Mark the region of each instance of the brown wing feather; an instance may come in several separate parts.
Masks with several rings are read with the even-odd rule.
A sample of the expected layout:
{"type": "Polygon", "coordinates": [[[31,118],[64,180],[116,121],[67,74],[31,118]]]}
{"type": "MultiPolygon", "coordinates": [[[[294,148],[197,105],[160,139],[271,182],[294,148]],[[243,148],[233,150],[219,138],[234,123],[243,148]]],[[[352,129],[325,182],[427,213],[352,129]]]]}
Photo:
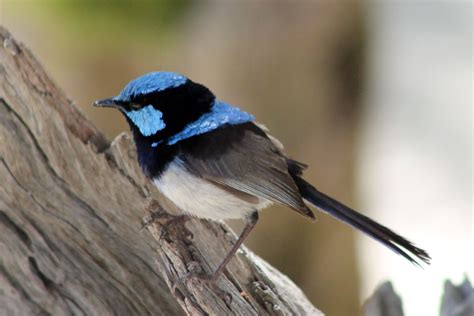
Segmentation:
{"type": "Polygon", "coordinates": [[[251,123],[229,126],[204,134],[194,137],[192,142],[183,142],[180,149],[182,154],[181,158],[189,171],[205,179],[257,197],[264,198],[279,204],[285,205],[308,217],[314,219],[314,215],[304,202],[293,179],[288,172],[287,159],[282,152],[268,137],[263,130],[251,123]]]}

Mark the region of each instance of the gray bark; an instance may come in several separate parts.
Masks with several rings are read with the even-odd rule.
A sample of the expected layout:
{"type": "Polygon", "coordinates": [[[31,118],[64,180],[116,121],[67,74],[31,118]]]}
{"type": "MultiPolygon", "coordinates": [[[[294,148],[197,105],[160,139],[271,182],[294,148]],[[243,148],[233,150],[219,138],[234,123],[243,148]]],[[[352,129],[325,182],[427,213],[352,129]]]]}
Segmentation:
{"type": "Polygon", "coordinates": [[[443,316],[465,316],[474,315],[474,289],[469,280],[466,276],[463,282],[459,285],[455,285],[449,280],[446,281],[444,285],[444,291],[442,299],[440,315],[443,316]]]}
{"type": "Polygon", "coordinates": [[[190,271],[213,272],[235,240],[235,235],[223,224],[194,220],[176,225],[165,235],[157,222],[140,231],[146,203],[151,197],[160,203],[153,211],[165,209],[173,213],[173,206],[163,199],[143,175],[137,166],[134,146],[129,134],[122,134],[111,143],[90,123],[47,75],[31,53],[4,29],[0,29],[0,147],[0,315],[68,315],[72,314],[109,315],[243,314],[321,314],[290,280],[243,247],[215,287],[196,281],[180,283],[175,292],[170,291],[170,286],[190,271]]]}
{"type": "Polygon", "coordinates": [[[370,298],[368,298],[364,305],[363,312],[363,316],[404,316],[403,305],[400,297],[395,291],[390,281],[387,281],[377,287],[377,288],[370,298]]]}

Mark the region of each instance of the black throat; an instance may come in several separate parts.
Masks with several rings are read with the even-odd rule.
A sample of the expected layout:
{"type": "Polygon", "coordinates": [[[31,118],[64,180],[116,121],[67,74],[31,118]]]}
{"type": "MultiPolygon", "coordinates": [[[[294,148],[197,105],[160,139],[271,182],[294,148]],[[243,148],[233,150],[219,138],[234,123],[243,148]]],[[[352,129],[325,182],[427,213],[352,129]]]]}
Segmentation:
{"type": "Polygon", "coordinates": [[[146,175],[151,178],[159,176],[166,166],[176,155],[176,145],[166,145],[166,140],[170,137],[182,131],[186,125],[198,119],[204,114],[210,112],[214,102],[215,97],[209,89],[188,79],[186,83],[180,86],[155,93],[137,96],[131,101],[145,105],[150,104],[163,113],[163,120],[166,124],[165,128],[150,136],[143,136],[140,131],[130,119],[125,115],[133,133],[137,151],[138,160],[141,167],[146,175]]]}

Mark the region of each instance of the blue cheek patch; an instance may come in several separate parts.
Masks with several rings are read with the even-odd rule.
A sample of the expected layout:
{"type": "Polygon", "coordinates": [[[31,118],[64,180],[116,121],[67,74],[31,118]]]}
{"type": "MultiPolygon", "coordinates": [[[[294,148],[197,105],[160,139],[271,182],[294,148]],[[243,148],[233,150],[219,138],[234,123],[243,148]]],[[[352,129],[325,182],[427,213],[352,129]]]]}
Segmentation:
{"type": "Polygon", "coordinates": [[[252,115],[242,111],[238,108],[217,100],[216,100],[210,112],[203,115],[197,120],[189,124],[180,132],[168,138],[167,143],[168,145],[172,145],[182,140],[214,130],[224,125],[228,124],[233,125],[240,124],[252,121],[256,118],[252,115]]]}
{"type": "Polygon", "coordinates": [[[163,114],[158,110],[156,110],[152,105],[148,105],[139,110],[124,112],[127,116],[137,127],[140,131],[143,136],[150,136],[163,129],[167,126],[166,125],[162,118],[163,114]]]}

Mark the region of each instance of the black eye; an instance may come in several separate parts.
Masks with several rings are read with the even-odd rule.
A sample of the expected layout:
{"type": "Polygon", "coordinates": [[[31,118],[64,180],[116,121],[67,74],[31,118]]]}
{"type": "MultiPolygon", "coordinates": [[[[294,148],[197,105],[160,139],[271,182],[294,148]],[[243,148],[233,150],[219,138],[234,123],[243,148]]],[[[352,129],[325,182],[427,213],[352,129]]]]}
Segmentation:
{"type": "Polygon", "coordinates": [[[142,104],[136,103],[129,103],[130,108],[133,110],[139,110],[142,106],[142,104]]]}

